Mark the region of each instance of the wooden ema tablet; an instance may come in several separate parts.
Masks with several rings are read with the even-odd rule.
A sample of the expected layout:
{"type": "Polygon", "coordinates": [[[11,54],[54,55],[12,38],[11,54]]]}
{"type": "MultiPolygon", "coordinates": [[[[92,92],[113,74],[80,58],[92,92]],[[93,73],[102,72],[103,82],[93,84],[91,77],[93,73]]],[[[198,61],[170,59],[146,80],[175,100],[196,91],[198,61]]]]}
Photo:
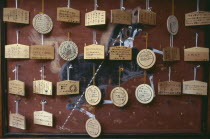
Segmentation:
{"type": "Polygon", "coordinates": [[[58,8],[57,9],[57,21],[69,22],[70,23],[80,23],[80,11],[72,8],[64,7],[60,7],[58,8]]]}
{"type": "Polygon", "coordinates": [[[55,51],[54,53],[54,48],[55,47],[51,46],[35,45],[33,46],[31,46],[30,49],[30,58],[33,59],[54,59],[55,51]]]}
{"type": "Polygon", "coordinates": [[[168,17],[167,22],[167,26],[168,32],[172,35],[176,35],[178,32],[179,27],[178,20],[176,17],[177,16],[172,15],[168,17]]]}
{"type": "Polygon", "coordinates": [[[25,116],[21,115],[17,113],[10,113],[9,116],[9,126],[20,129],[25,130],[26,128],[26,123],[25,116]]]}
{"type": "Polygon", "coordinates": [[[85,125],[87,133],[92,137],[95,138],[99,137],[101,133],[101,126],[99,122],[97,122],[99,121],[94,118],[91,118],[86,121],[86,125],[85,125]]]}
{"type": "Polygon", "coordinates": [[[96,10],[89,12],[85,14],[85,26],[91,26],[98,25],[102,25],[106,24],[106,11],[99,10],[96,10]]]}
{"type": "Polygon", "coordinates": [[[118,9],[114,9],[116,10],[111,10],[111,23],[122,24],[131,25],[132,21],[132,16],[131,12],[124,10],[118,9]]]}
{"type": "Polygon", "coordinates": [[[144,49],[140,51],[137,56],[137,62],[140,67],[144,69],[148,69],[152,67],[155,63],[156,61],[156,57],[153,51],[152,51],[148,49],[144,49]]]}
{"type": "Polygon", "coordinates": [[[190,26],[205,25],[209,25],[210,23],[210,12],[202,11],[198,11],[200,12],[193,12],[185,14],[185,26],[190,26]]]}
{"type": "Polygon", "coordinates": [[[97,105],[101,100],[101,93],[100,89],[96,86],[94,85],[92,85],[87,88],[86,89],[85,94],[85,98],[87,102],[91,105],[97,105]]]}
{"type": "Polygon", "coordinates": [[[132,60],[132,48],[127,47],[123,46],[112,46],[114,47],[110,47],[110,60],[132,60]]]}
{"type": "Polygon", "coordinates": [[[159,82],[158,85],[158,94],[161,95],[181,95],[181,82],[176,82],[172,81],[168,82],[170,81],[165,81],[163,82],[159,82]]]}
{"type": "Polygon", "coordinates": [[[34,124],[46,126],[52,127],[53,125],[53,115],[51,113],[44,111],[35,111],[34,114],[34,124]]]}
{"type": "Polygon", "coordinates": [[[65,80],[66,81],[57,82],[57,95],[66,95],[75,94],[79,94],[79,81],[65,80]]]}
{"type": "Polygon", "coordinates": [[[72,41],[65,41],[63,42],[62,42],[59,48],[59,53],[62,59],[69,61],[71,61],[75,59],[77,57],[78,53],[78,48],[76,44],[72,41]]]}
{"type": "Polygon", "coordinates": [[[9,93],[12,94],[23,96],[25,96],[25,86],[24,82],[17,80],[10,80],[9,83],[9,93]]]}
{"type": "Polygon", "coordinates": [[[9,22],[20,23],[25,24],[29,24],[29,11],[24,10],[19,8],[15,9],[17,8],[3,8],[3,21],[9,22]]]}
{"type": "Polygon", "coordinates": [[[99,45],[93,44],[91,45],[85,46],[84,49],[84,59],[104,59],[105,57],[105,49],[103,45],[99,45]]]}
{"type": "Polygon", "coordinates": [[[180,49],[175,47],[166,47],[168,48],[163,48],[163,60],[166,61],[176,61],[180,60],[180,49]]]}
{"type": "Polygon", "coordinates": [[[41,13],[42,14],[37,14],[33,19],[33,26],[35,30],[41,34],[45,34],[49,33],[52,29],[53,28],[53,24],[52,20],[48,15],[41,13]]]}
{"type": "Polygon", "coordinates": [[[184,49],[184,61],[209,61],[209,48],[197,47],[194,47],[190,48],[184,49]]]}
{"type": "Polygon", "coordinates": [[[24,59],[29,59],[29,46],[20,44],[12,44],[8,45],[5,45],[5,58],[9,58],[24,59]]]}
{"type": "Polygon", "coordinates": [[[140,85],[136,88],[135,95],[138,101],[143,104],[147,104],[151,102],[152,101],[154,97],[154,93],[153,90],[149,85],[145,84],[142,84],[140,85]]]}
{"type": "Polygon", "coordinates": [[[156,13],[153,12],[145,9],[138,9],[138,23],[149,25],[156,25],[156,13]]]}
{"type": "Polygon", "coordinates": [[[110,97],[114,105],[118,107],[122,107],[126,105],[128,101],[128,94],[126,90],[124,88],[120,87],[118,87],[114,88],[111,92],[110,97]]]}
{"type": "Polygon", "coordinates": [[[33,92],[37,94],[48,95],[52,95],[52,82],[51,82],[44,80],[35,80],[37,81],[33,81],[33,92]]]}
{"type": "Polygon", "coordinates": [[[191,80],[193,81],[184,81],[183,84],[183,94],[199,95],[207,95],[207,83],[205,82],[197,81],[191,80]]]}

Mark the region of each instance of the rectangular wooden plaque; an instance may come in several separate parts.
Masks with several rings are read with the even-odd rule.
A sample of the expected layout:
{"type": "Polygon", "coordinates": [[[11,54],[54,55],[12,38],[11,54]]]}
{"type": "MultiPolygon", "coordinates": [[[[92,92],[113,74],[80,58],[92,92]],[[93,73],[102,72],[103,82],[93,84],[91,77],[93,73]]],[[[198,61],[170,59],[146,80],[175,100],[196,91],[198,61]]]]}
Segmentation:
{"type": "Polygon", "coordinates": [[[116,10],[111,10],[111,23],[122,24],[131,25],[132,21],[132,16],[131,12],[124,10],[118,9],[114,9],[116,10]]]}
{"type": "Polygon", "coordinates": [[[9,93],[12,94],[18,95],[25,96],[25,86],[24,82],[17,80],[10,80],[9,83],[9,93]]]}
{"type": "Polygon", "coordinates": [[[29,57],[29,46],[24,45],[20,44],[12,44],[8,45],[5,45],[5,58],[9,58],[24,59],[28,59],[29,57]]]}
{"type": "Polygon", "coordinates": [[[170,81],[166,81],[162,82],[158,82],[158,94],[161,95],[181,95],[181,82],[176,82],[172,81],[168,82],[170,81]]]}
{"type": "Polygon", "coordinates": [[[48,95],[52,95],[52,82],[51,82],[44,80],[35,80],[37,81],[33,81],[33,92],[37,94],[48,95]]]}
{"type": "Polygon", "coordinates": [[[58,8],[57,9],[57,20],[60,21],[74,23],[80,23],[80,11],[72,8],[64,7],[60,7],[58,8]]]}
{"type": "Polygon", "coordinates": [[[33,59],[54,59],[54,48],[55,47],[51,46],[35,45],[33,46],[31,46],[30,49],[30,58],[33,59]]]}
{"type": "Polygon", "coordinates": [[[193,12],[185,14],[185,26],[189,26],[204,25],[209,25],[210,23],[210,12],[202,11],[196,12],[198,11],[194,12],[193,12]]]}
{"type": "Polygon", "coordinates": [[[18,23],[29,24],[29,11],[23,10],[19,8],[15,9],[17,8],[3,8],[3,21],[10,22],[18,23]]]}
{"type": "Polygon", "coordinates": [[[66,81],[57,82],[57,95],[66,95],[75,94],[79,94],[79,81],[68,80],[64,80],[66,81]]]}
{"type": "Polygon", "coordinates": [[[132,60],[132,49],[128,47],[122,46],[112,46],[114,47],[110,47],[110,60],[132,60]]]}
{"type": "Polygon", "coordinates": [[[184,61],[209,61],[209,48],[197,47],[194,47],[190,48],[184,49],[184,61]]]}
{"type": "Polygon", "coordinates": [[[138,23],[149,25],[156,25],[156,13],[153,12],[145,9],[139,9],[138,12],[138,23]]]}
{"type": "Polygon", "coordinates": [[[84,59],[104,59],[105,57],[105,49],[103,45],[99,45],[93,44],[92,45],[86,46],[84,48],[84,59]]]}
{"type": "Polygon", "coordinates": [[[14,113],[10,113],[9,116],[9,126],[24,130],[26,129],[26,123],[25,116],[21,115],[17,113],[18,114],[14,113]]]}
{"type": "Polygon", "coordinates": [[[96,10],[89,12],[85,14],[85,26],[91,26],[98,25],[102,25],[106,24],[106,11],[96,10]]]}
{"type": "Polygon", "coordinates": [[[207,83],[205,82],[197,81],[191,80],[193,81],[184,81],[183,84],[183,94],[187,94],[198,95],[207,95],[207,83]]]}
{"type": "Polygon", "coordinates": [[[163,48],[163,60],[166,61],[176,61],[180,60],[180,49],[175,47],[165,47],[167,48],[163,48]]]}
{"type": "Polygon", "coordinates": [[[43,125],[44,126],[48,126],[52,127],[53,125],[53,115],[51,113],[43,111],[35,111],[34,114],[34,124],[43,125]]]}

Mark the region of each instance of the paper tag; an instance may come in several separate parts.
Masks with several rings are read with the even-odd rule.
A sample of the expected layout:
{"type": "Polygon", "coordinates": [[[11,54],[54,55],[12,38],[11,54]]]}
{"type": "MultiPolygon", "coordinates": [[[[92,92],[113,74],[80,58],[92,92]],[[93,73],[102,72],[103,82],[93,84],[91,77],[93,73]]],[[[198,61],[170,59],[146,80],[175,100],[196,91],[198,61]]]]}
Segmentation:
{"type": "Polygon", "coordinates": [[[209,48],[197,47],[194,47],[190,48],[184,49],[184,61],[209,61],[209,48]]]}
{"type": "Polygon", "coordinates": [[[106,11],[96,10],[93,11],[89,12],[85,14],[85,26],[102,25],[106,24],[106,11]]]}
{"type": "Polygon", "coordinates": [[[103,45],[99,45],[93,44],[91,45],[85,46],[84,49],[84,59],[104,59],[105,57],[105,49],[103,45]]]}
{"type": "Polygon", "coordinates": [[[114,47],[110,47],[110,60],[132,60],[132,48],[127,47],[123,46],[112,46],[114,47]]]}
{"type": "Polygon", "coordinates": [[[72,8],[64,7],[60,7],[58,8],[57,9],[57,20],[60,21],[74,23],[80,23],[80,11],[72,8]]]}
{"type": "Polygon", "coordinates": [[[185,14],[185,26],[189,26],[204,25],[209,25],[210,23],[210,12],[202,11],[196,12],[198,11],[194,12],[193,12],[185,14]]]}
{"type": "Polygon", "coordinates": [[[35,45],[33,46],[31,46],[30,49],[30,58],[33,59],[54,59],[55,51],[54,53],[54,48],[55,47],[51,46],[35,45]]]}
{"type": "Polygon", "coordinates": [[[120,87],[115,87],[111,92],[110,97],[114,105],[118,107],[122,107],[126,105],[128,101],[128,94],[126,90],[124,88],[120,87]]]}
{"type": "Polygon", "coordinates": [[[49,33],[52,29],[53,28],[53,24],[52,20],[48,15],[44,14],[37,14],[33,19],[33,26],[35,30],[41,34],[45,34],[49,33]]]}
{"type": "Polygon", "coordinates": [[[37,94],[48,95],[52,95],[52,82],[51,82],[44,80],[35,80],[37,81],[33,81],[33,92],[37,94]]]}
{"type": "Polygon", "coordinates": [[[25,96],[25,86],[24,82],[17,80],[10,80],[9,83],[9,93],[12,94],[18,95],[25,96]]]}
{"type": "Polygon", "coordinates": [[[187,94],[198,95],[207,95],[207,83],[205,82],[197,81],[191,80],[193,81],[184,81],[183,84],[183,94],[187,94]]]}
{"type": "Polygon", "coordinates": [[[156,13],[153,12],[148,10],[142,9],[138,9],[138,23],[149,25],[156,25],[156,13]]]}
{"type": "Polygon", "coordinates": [[[11,58],[28,59],[29,57],[29,46],[20,44],[12,44],[8,45],[5,45],[5,58],[11,58]]]}
{"type": "Polygon", "coordinates": [[[25,24],[29,24],[29,11],[23,10],[19,8],[15,9],[17,8],[3,8],[3,21],[9,22],[20,23],[25,24]]]}
{"type": "Polygon", "coordinates": [[[99,121],[94,118],[91,118],[87,120],[86,123],[86,127],[85,125],[87,133],[92,137],[94,138],[98,137],[101,133],[101,126],[99,122],[97,122],[99,121]]]}
{"type": "Polygon", "coordinates": [[[53,115],[51,113],[43,111],[35,111],[34,114],[34,124],[43,125],[44,126],[48,126],[52,127],[53,125],[53,115]]]}
{"type": "Polygon", "coordinates": [[[59,48],[59,53],[62,59],[63,58],[65,60],[70,61],[74,60],[76,58],[78,54],[78,48],[76,44],[72,41],[66,41],[62,42],[59,48]]]}
{"type": "Polygon", "coordinates": [[[163,48],[163,60],[166,61],[176,61],[180,60],[180,49],[175,47],[166,47],[168,48],[163,48]]]}
{"type": "Polygon", "coordinates": [[[75,94],[79,94],[79,81],[65,80],[66,81],[57,82],[57,95],[66,95],[75,94]]]}
{"type": "Polygon", "coordinates": [[[118,9],[114,9],[116,10],[111,10],[111,23],[122,24],[131,25],[132,20],[132,16],[131,12],[124,10],[118,9]]]}
{"type": "Polygon", "coordinates": [[[168,82],[170,81],[166,81],[164,82],[159,82],[158,85],[158,94],[161,95],[181,95],[181,82],[176,82],[172,81],[168,82]]]}
{"type": "Polygon", "coordinates": [[[142,84],[140,85],[136,88],[135,95],[138,101],[143,104],[147,104],[151,102],[152,101],[154,97],[154,93],[153,90],[149,85],[145,84],[142,84]]]}
{"type": "Polygon", "coordinates": [[[156,57],[153,51],[152,51],[148,49],[144,49],[140,51],[137,56],[137,62],[140,67],[144,69],[148,69],[152,67],[155,63],[156,61],[156,57]]]}
{"type": "Polygon", "coordinates": [[[85,94],[85,98],[87,102],[91,105],[97,105],[101,100],[101,93],[100,89],[96,86],[94,85],[92,85],[87,88],[86,89],[85,94]]]}
{"type": "Polygon", "coordinates": [[[9,116],[9,126],[24,130],[26,129],[26,123],[25,116],[18,114],[14,113],[10,113],[9,116]]]}

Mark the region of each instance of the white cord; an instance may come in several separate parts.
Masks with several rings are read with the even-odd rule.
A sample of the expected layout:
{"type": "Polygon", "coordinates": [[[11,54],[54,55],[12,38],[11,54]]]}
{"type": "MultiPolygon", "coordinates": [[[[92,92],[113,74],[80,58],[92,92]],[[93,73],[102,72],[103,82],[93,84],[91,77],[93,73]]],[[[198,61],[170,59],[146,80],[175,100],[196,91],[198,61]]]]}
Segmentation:
{"type": "Polygon", "coordinates": [[[67,7],[70,8],[70,0],[68,0],[68,3],[67,7]]]}
{"type": "Polygon", "coordinates": [[[99,7],[97,3],[97,0],[94,0],[94,10],[97,10],[98,6],[99,7]]]}
{"type": "Polygon", "coordinates": [[[199,12],[199,6],[200,0],[197,0],[197,12],[199,12]]]}
{"type": "Polygon", "coordinates": [[[44,45],[44,36],[45,35],[41,34],[41,44],[44,45]]]}
{"type": "Polygon", "coordinates": [[[17,30],[16,33],[17,44],[19,44],[19,30],[17,30]]]}
{"type": "Polygon", "coordinates": [[[20,113],[19,112],[18,105],[19,101],[17,100],[15,100],[16,108],[16,114],[20,113]]]}
{"type": "Polygon", "coordinates": [[[16,8],[17,10],[18,6],[18,0],[15,0],[16,8]]]}
{"type": "Polygon", "coordinates": [[[196,47],[198,47],[198,33],[196,33],[196,47]]]}
{"type": "Polygon", "coordinates": [[[169,78],[169,83],[171,80],[171,66],[169,66],[169,76],[168,74],[169,78]]]}
{"type": "Polygon", "coordinates": [[[199,64],[198,66],[194,67],[194,82],[196,80],[197,68],[201,67],[200,66],[199,64]]]}
{"type": "Polygon", "coordinates": [[[170,34],[170,47],[173,48],[173,40],[174,38],[172,34],[170,34]]]}

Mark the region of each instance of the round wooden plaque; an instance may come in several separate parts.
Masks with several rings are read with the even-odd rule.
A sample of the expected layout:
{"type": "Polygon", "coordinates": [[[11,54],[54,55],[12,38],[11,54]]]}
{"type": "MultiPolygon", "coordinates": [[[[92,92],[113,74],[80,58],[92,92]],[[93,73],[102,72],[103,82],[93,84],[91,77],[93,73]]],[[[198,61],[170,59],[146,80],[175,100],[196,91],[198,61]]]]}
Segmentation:
{"type": "Polygon", "coordinates": [[[148,69],[152,67],[155,63],[156,61],[156,57],[154,52],[149,49],[144,49],[140,51],[137,56],[137,62],[139,66],[143,69],[148,69]]]}
{"type": "Polygon", "coordinates": [[[154,94],[153,90],[149,85],[145,84],[142,84],[140,85],[136,88],[135,95],[137,99],[140,103],[146,104],[150,103],[153,99],[154,98],[154,94]]]}
{"type": "Polygon", "coordinates": [[[126,105],[128,101],[128,96],[127,92],[124,88],[120,87],[115,87],[117,88],[114,88],[111,92],[110,96],[112,101],[114,105],[118,107],[122,107],[126,105]]]}
{"type": "Polygon", "coordinates": [[[94,85],[92,85],[87,88],[86,89],[85,94],[85,98],[87,102],[91,105],[97,105],[101,100],[101,93],[100,89],[96,86],[94,85]]]}
{"type": "Polygon", "coordinates": [[[61,57],[62,58],[67,61],[71,61],[75,59],[77,57],[78,53],[78,48],[76,44],[72,41],[66,41],[62,42],[59,48],[59,53],[61,57]]]}
{"type": "Polygon", "coordinates": [[[101,133],[101,126],[99,122],[97,122],[99,121],[94,118],[91,118],[87,120],[86,123],[86,130],[89,135],[94,138],[98,137],[101,133]]]}
{"type": "Polygon", "coordinates": [[[53,24],[52,20],[48,15],[44,14],[37,14],[33,19],[33,26],[36,31],[42,34],[46,34],[50,32],[52,30],[53,26],[53,24]]]}
{"type": "Polygon", "coordinates": [[[167,28],[169,33],[173,35],[176,35],[178,33],[178,29],[179,27],[177,18],[173,15],[172,15],[168,17],[167,22],[167,28]]]}

